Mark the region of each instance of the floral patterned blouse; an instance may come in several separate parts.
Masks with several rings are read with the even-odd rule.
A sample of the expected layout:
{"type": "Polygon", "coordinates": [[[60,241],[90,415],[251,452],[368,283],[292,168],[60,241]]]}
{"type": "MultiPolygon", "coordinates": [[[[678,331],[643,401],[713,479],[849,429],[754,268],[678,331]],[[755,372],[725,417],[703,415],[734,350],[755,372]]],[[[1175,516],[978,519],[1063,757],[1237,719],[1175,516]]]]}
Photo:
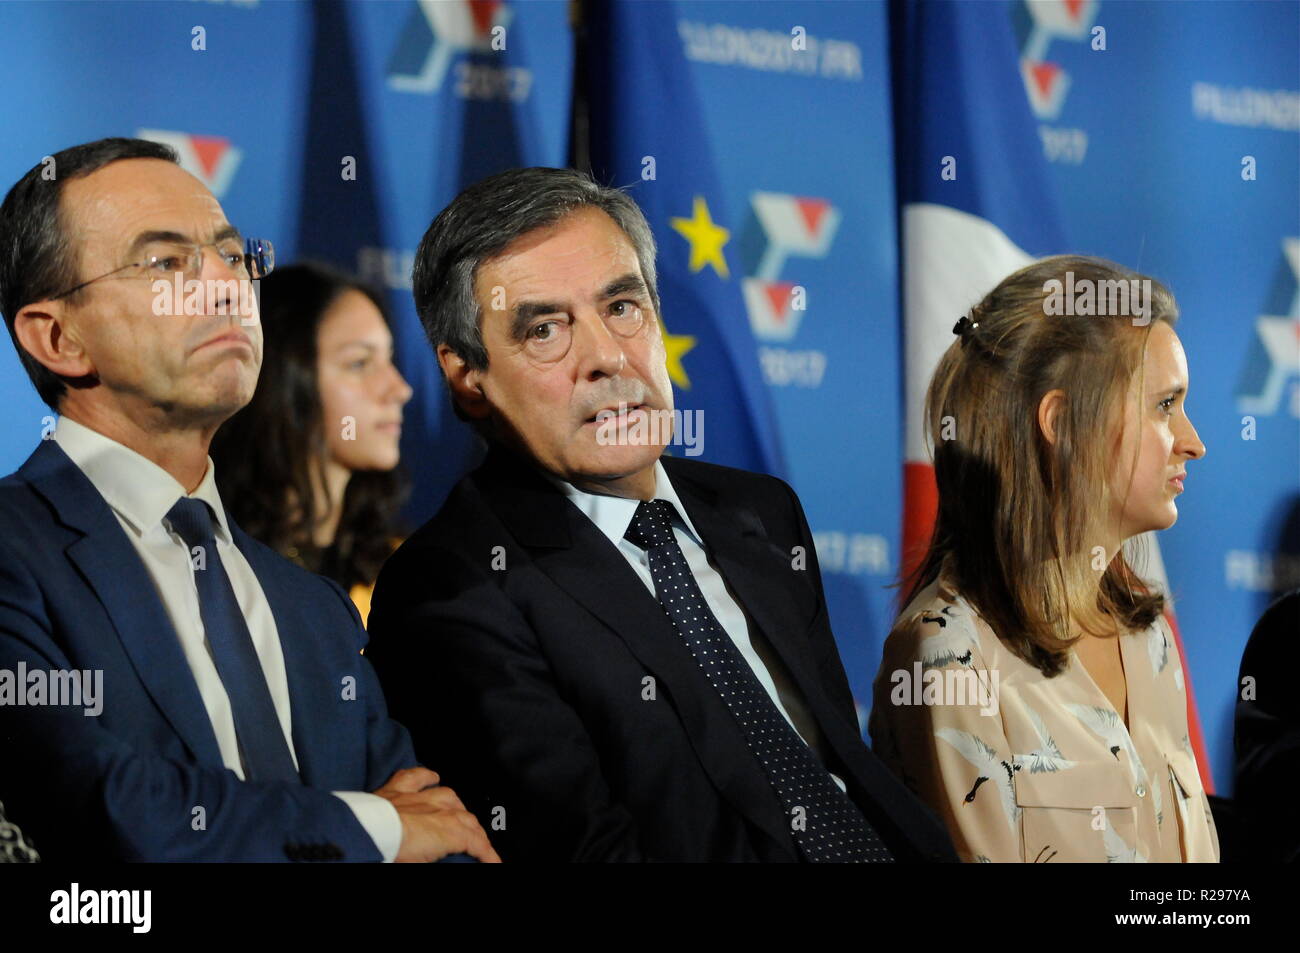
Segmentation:
{"type": "Polygon", "coordinates": [[[1188,737],[1184,673],[1175,641],[1163,617],[1144,632],[1121,636],[1121,655],[1127,684],[1128,726],[1076,657],[1062,673],[1050,679],[1009,651],[964,599],[937,579],[901,614],[888,640],[875,685],[870,731],[876,753],[945,821],[960,857],[967,862],[1218,862],[1218,838],[1188,737]]]}

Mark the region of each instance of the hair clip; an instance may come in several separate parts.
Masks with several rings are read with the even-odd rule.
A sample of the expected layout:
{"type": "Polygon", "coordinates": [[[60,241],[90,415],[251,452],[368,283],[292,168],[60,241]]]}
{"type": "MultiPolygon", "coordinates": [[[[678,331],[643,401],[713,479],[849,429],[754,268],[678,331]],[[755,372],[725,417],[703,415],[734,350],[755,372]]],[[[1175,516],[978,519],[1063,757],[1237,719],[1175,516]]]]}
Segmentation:
{"type": "Polygon", "coordinates": [[[979,327],[979,322],[973,322],[968,316],[963,315],[953,327],[953,333],[961,337],[964,342],[969,335],[979,327]]]}

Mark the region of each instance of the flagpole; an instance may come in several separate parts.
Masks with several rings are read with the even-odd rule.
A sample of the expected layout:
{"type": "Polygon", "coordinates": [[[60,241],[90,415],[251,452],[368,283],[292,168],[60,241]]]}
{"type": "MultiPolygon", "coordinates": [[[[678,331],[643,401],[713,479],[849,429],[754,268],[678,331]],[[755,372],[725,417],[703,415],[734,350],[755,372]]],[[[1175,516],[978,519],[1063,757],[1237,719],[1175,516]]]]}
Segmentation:
{"type": "Polygon", "coordinates": [[[591,174],[590,134],[590,108],[588,92],[589,39],[588,35],[585,0],[570,0],[568,7],[569,22],[573,39],[573,77],[570,108],[567,164],[570,168],[591,174]]]}

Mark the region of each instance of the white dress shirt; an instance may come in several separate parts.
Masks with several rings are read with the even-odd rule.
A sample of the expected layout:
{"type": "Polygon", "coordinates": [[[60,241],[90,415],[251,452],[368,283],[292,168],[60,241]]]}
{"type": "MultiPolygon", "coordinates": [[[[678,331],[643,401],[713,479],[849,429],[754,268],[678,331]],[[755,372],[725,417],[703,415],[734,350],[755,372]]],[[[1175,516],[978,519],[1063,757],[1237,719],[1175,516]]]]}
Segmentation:
{"type": "MultiPolygon", "coordinates": [[[[673,523],[674,534],[700,590],[715,618],[732,641],[780,712],[799,735],[825,763],[822,741],[815,721],[809,713],[800,693],[777,655],[734,598],[721,574],[707,557],[701,537],[691,522],[660,461],[655,462],[655,498],[673,504],[675,512],[673,523]]],[[[648,554],[625,537],[640,500],[589,493],[553,476],[546,474],[615,546],[655,597],[655,590],[648,554]]],[[[833,778],[842,790],[847,790],[844,782],[832,773],[833,778]]]]}
{"type": "MultiPolygon", "coordinates": [[[[274,615],[255,574],[232,539],[214,478],[214,464],[209,457],[203,480],[192,495],[165,470],[138,453],[67,417],[60,417],[54,439],[105,499],[143,563],[176,633],[210,720],[224,764],[241,779],[245,778],[229,699],[207,644],[189,548],[164,517],[181,497],[187,496],[207,502],[215,516],[214,531],[218,553],[248,627],[289,751],[298,767],[292,739],[292,715],[283,653],[274,615]]],[[[391,802],[368,792],[332,792],[349,806],[388,863],[395,859],[401,843],[401,820],[391,802]]]]}

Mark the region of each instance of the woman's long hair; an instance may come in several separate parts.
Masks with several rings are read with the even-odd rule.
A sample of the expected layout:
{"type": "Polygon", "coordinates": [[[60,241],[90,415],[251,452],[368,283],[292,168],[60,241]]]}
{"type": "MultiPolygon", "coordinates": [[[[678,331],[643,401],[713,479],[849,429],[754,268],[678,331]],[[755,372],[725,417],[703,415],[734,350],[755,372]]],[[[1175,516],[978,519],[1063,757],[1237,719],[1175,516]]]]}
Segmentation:
{"type": "Polygon", "coordinates": [[[246,532],[302,565],[335,579],[345,587],[373,583],[398,531],[396,518],[407,493],[407,480],[401,465],[389,471],[355,471],[348,482],[334,544],[323,550],[313,542],[316,493],[324,491],[327,450],[317,372],[317,336],[322,317],[344,292],[355,289],[370,298],[391,328],[391,321],[380,293],[329,267],[307,263],[277,269],[260,282],[260,306],[264,340],[264,359],[255,393],[250,403],[220,428],[210,448],[223,505],[246,532]]]}
{"type": "Polygon", "coordinates": [[[1134,376],[1142,372],[1148,336],[1156,321],[1177,322],[1176,302],[1163,284],[1098,258],[1059,255],[1038,261],[1006,278],[969,312],[969,321],[978,326],[955,338],[939,362],[927,392],[925,412],[940,502],[934,531],[924,560],[904,582],[904,606],[943,573],[1015,654],[1050,677],[1064,669],[1072,643],[1071,620],[1095,635],[1146,628],[1163,611],[1163,595],[1150,589],[1130,566],[1122,548],[1104,568],[1093,565],[1095,547],[1115,501],[1107,477],[1118,456],[1125,404],[1134,376]],[[1068,271],[1075,282],[1092,281],[1100,296],[1117,282],[1150,281],[1145,324],[1130,313],[1098,315],[1059,314],[1049,305],[1050,281],[1068,287],[1068,271]],[[1054,422],[1054,442],[1046,440],[1037,421],[1041,398],[1055,389],[1066,395],[1054,422]]]}

